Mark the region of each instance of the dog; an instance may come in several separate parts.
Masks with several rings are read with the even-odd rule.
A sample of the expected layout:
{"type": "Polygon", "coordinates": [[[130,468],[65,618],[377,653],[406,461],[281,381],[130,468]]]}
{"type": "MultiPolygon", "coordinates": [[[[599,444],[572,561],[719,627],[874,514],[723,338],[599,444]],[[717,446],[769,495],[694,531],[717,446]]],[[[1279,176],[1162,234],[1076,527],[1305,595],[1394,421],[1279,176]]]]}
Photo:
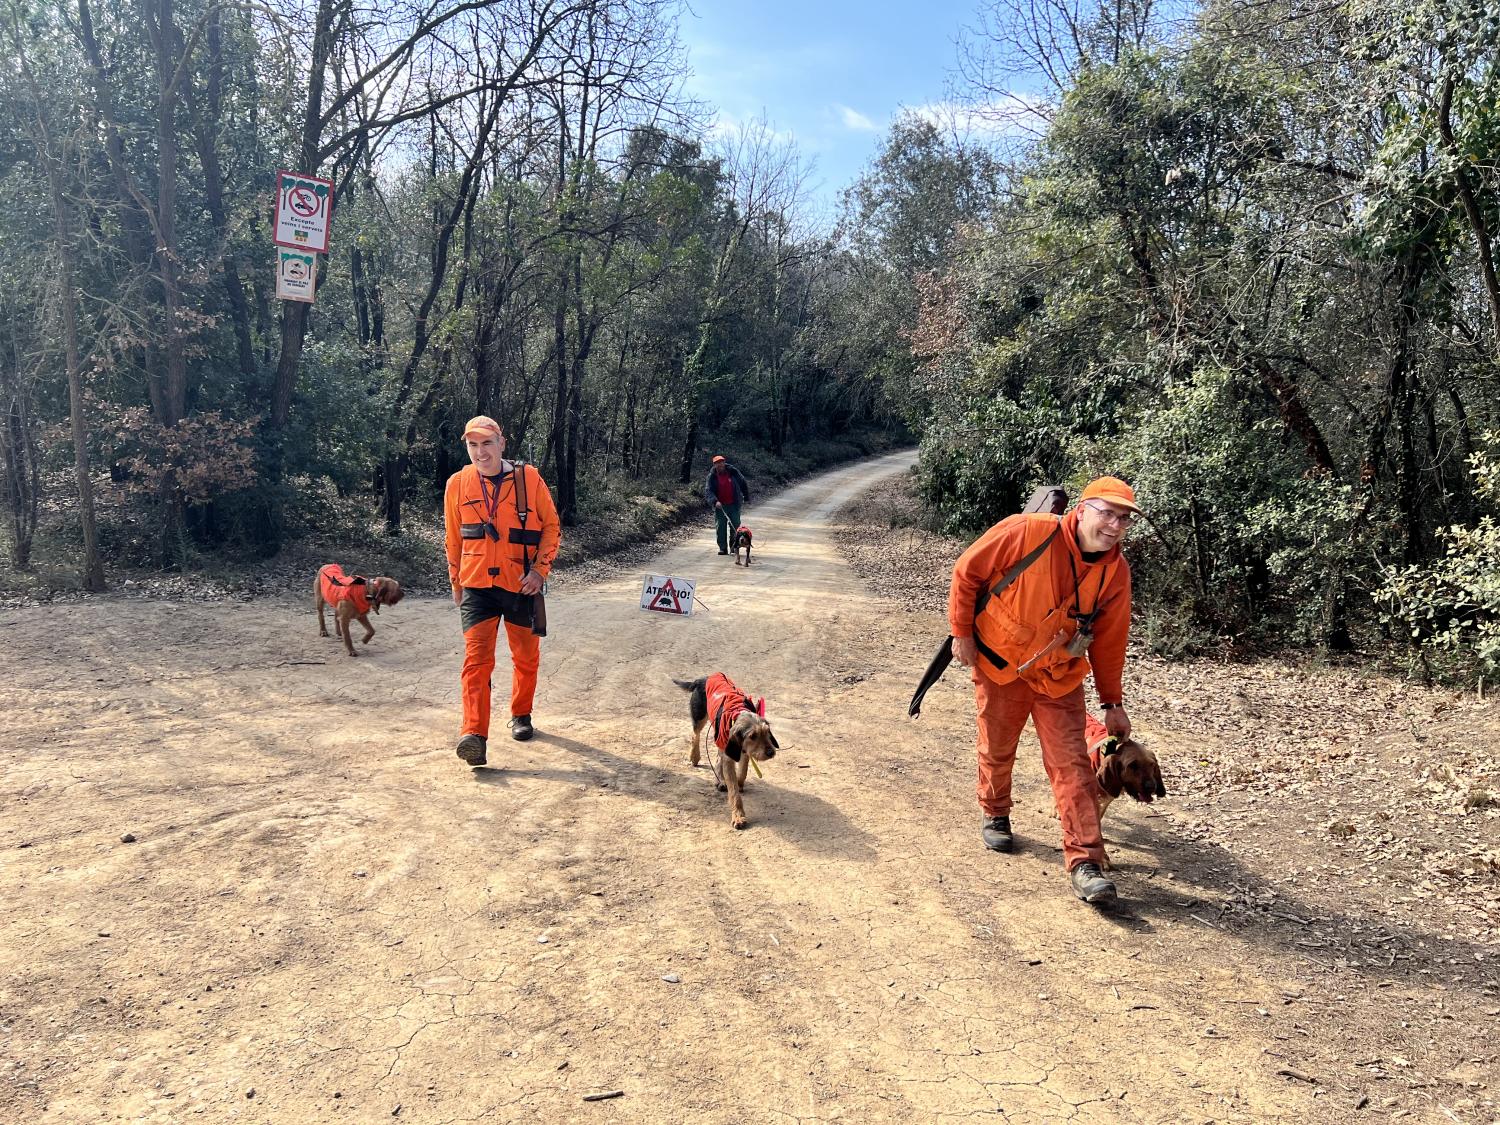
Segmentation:
{"type": "Polygon", "coordinates": [[[351,641],[351,622],[357,620],[366,629],[361,644],[367,644],[376,632],[367,615],[372,609],[378,614],[381,605],[395,605],[403,598],[403,592],[397,580],[382,576],[371,578],[355,575],[346,575],[338,564],[329,564],[321,567],[313,581],[313,594],[319,625],[319,636],[329,637],[324,614],[325,605],[332,608],[335,620],[335,630],[343,642],[350,657],[358,656],[351,641]]]}
{"type": "MultiPolygon", "coordinates": [[[[1151,750],[1132,738],[1116,739],[1108,735],[1102,723],[1088,715],[1086,736],[1098,790],[1095,795],[1101,822],[1109,806],[1123,794],[1141,803],[1148,804],[1167,795],[1157,757],[1151,750]]],[[[1104,871],[1115,870],[1106,851],[1101,866],[1104,871]]],[[[1061,817],[1054,802],[1052,817],[1061,817]]]]}
{"type": "Polygon", "coordinates": [[[733,538],[733,544],[735,559],[735,565],[749,567],[753,534],[751,529],[747,526],[741,525],[735,531],[733,538]],[[742,549],[744,553],[744,563],[740,563],[740,553],[742,549]]]}
{"type": "Polygon", "coordinates": [[[690,714],[693,730],[690,764],[696,767],[700,761],[700,741],[704,728],[711,725],[710,762],[719,790],[727,793],[732,828],[739,830],[747,826],[742,797],[750,761],[769,761],[780,748],[769,723],[764,717],[764,698],[756,702],[742,692],[721,672],[689,681],[672,679],[677,686],[690,693],[690,714]]]}

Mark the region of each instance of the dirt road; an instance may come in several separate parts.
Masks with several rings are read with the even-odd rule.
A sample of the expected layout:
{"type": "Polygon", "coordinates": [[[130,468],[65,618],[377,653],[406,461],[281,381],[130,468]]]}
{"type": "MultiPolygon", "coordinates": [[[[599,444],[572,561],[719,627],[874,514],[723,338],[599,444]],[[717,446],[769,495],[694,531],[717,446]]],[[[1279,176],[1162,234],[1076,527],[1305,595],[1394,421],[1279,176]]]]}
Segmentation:
{"type": "MultiPolygon", "coordinates": [[[[410,599],[377,619],[377,638],[353,661],[323,638],[301,598],[216,607],[126,600],[0,612],[4,805],[0,812],[0,1121],[152,1121],[931,1122],[1352,1120],[1410,1105],[1413,1121],[1462,1119],[1408,1095],[1358,1110],[1346,1084],[1304,1071],[1318,1048],[1317,996],[1288,945],[1248,945],[1180,908],[1192,842],[1173,837],[1166,819],[1116,805],[1110,826],[1127,901],[1107,915],[1080,905],[1068,891],[1034,753],[1023,747],[1016,856],[983,852],[972,794],[972,706],[957,674],[934,690],[920,723],[905,719],[914,661],[941,633],[912,637],[910,620],[864,590],[833,548],[825,524],[846,499],[910,462],[903,454],[823,476],[746,511],[758,537],[750,570],[716,555],[710,530],[657,560],[656,571],[694,577],[707,608],[684,620],[639,611],[640,575],[555,590],[531,744],[493,738],[492,767],[470,771],[456,758],[458,613],[443,599],[410,599]],[[765,696],[783,751],[747,789],[748,831],[734,832],[707,770],[689,768],[686,698],[668,679],[719,669],[765,696]]],[[[1343,1017],[1376,1044],[1402,1007],[1370,981],[1343,1017]]]]}

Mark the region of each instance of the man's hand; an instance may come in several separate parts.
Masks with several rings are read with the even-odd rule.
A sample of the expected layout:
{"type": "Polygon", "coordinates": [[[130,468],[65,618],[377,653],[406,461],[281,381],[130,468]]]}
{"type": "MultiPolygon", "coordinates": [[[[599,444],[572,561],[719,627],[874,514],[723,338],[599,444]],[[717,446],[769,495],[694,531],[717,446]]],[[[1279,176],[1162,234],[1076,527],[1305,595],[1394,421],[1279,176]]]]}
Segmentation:
{"type": "Polygon", "coordinates": [[[523,578],[520,588],[520,594],[528,596],[534,595],[542,589],[544,579],[536,570],[528,572],[523,578]]]}
{"type": "Polygon", "coordinates": [[[718,510],[723,507],[722,502],[716,501],[715,500],[713,507],[716,512],[718,510]]]}
{"type": "Polygon", "coordinates": [[[456,606],[461,605],[463,592],[461,587],[454,587],[452,590],[452,595],[453,601],[456,606]]]}
{"type": "Polygon", "coordinates": [[[952,645],[953,656],[961,665],[967,668],[973,666],[977,657],[977,649],[974,639],[972,637],[953,638],[952,645]]]}
{"type": "Polygon", "coordinates": [[[1129,737],[1131,732],[1131,723],[1123,705],[1109,709],[1104,712],[1104,723],[1107,731],[1111,737],[1118,739],[1125,739],[1129,737]]]}

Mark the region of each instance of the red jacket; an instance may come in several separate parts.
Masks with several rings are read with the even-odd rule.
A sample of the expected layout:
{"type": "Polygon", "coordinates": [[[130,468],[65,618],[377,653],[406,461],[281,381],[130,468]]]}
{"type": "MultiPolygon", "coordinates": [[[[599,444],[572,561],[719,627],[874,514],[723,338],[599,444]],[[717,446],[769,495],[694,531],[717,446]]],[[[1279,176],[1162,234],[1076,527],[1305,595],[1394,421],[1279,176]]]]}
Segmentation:
{"type": "Polygon", "coordinates": [[[1094,562],[1085,562],[1077,543],[1077,508],[1060,518],[1046,514],[1017,514],[993,526],[965,551],[956,564],[951,581],[948,612],[950,633],[956,638],[974,637],[1007,663],[999,668],[980,651],[977,669],[1000,685],[1020,678],[1040,694],[1060,698],[1079,686],[1092,667],[1100,702],[1115,703],[1122,701],[1122,674],[1131,613],[1131,571],[1117,545],[1094,562]],[[1058,533],[1044,553],[997,597],[992,597],[976,621],[973,609],[980,591],[996,585],[1006,572],[1057,529],[1058,533]],[[1076,632],[1075,611],[1093,612],[1093,641],[1085,656],[1070,656],[1064,644],[1076,632]],[[1036,657],[1027,671],[1017,673],[1017,667],[1036,657]],[[1044,650],[1061,633],[1064,643],[1044,650]]]}
{"type": "Polygon", "coordinates": [[[764,715],[764,699],[757,703],[745,694],[723,673],[714,673],[706,680],[705,691],[709,718],[713,726],[715,742],[721,752],[726,749],[730,732],[735,720],[744,711],[749,710],[764,715]]]}

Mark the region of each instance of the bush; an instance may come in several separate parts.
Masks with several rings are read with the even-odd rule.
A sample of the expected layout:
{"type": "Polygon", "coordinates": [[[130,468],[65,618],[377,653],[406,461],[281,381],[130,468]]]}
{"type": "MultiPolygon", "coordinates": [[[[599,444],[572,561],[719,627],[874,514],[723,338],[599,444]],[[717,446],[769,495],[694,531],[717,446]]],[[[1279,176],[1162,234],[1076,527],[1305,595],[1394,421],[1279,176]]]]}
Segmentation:
{"type": "Polygon", "coordinates": [[[1437,530],[1446,553],[1431,564],[1385,569],[1383,584],[1375,596],[1383,609],[1381,623],[1401,630],[1430,668],[1446,676],[1482,679],[1500,669],[1500,524],[1495,517],[1500,506],[1500,433],[1485,433],[1484,447],[1469,460],[1477,500],[1484,510],[1473,527],[1454,525],[1437,530]]]}

